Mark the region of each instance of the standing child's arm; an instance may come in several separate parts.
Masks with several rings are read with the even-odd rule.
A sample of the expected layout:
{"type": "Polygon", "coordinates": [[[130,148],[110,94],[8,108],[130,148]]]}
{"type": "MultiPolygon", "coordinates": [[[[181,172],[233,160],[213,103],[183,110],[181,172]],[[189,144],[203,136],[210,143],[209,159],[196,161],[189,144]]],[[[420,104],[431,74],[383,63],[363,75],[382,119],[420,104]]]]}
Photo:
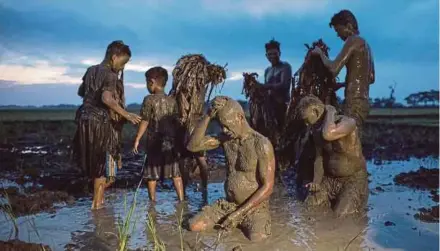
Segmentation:
{"type": "Polygon", "coordinates": [[[133,149],[133,152],[137,154],[138,152],[138,148],[139,142],[146,131],[148,127],[148,122],[150,118],[151,114],[151,104],[150,100],[147,95],[143,101],[142,107],[140,111],[141,122],[140,123],[138,129],[137,134],[135,138],[133,149]]]}
{"type": "Polygon", "coordinates": [[[134,144],[133,148],[133,152],[137,154],[138,152],[138,147],[140,139],[141,139],[148,127],[148,121],[142,120],[141,121],[139,125],[137,133],[134,144]]]}

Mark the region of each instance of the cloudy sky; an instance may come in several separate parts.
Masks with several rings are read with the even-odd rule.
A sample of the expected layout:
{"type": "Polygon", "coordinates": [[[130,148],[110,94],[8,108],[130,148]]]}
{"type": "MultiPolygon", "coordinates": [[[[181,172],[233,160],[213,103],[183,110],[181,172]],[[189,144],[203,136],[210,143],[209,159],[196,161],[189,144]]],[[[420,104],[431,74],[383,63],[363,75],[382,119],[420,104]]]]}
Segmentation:
{"type": "Polygon", "coordinates": [[[79,104],[82,100],[75,94],[85,69],[90,65],[101,61],[108,43],[113,40],[121,39],[131,47],[133,55],[126,72],[126,94],[128,103],[141,102],[146,93],[143,74],[150,66],[161,65],[171,69],[181,55],[189,53],[202,53],[212,62],[223,64],[228,63],[228,78],[221,93],[243,100],[241,73],[247,71],[263,72],[268,63],[265,58],[264,43],[273,37],[281,42],[283,59],[290,63],[294,71],[301,65],[306,51],[304,45],[322,37],[331,49],[330,53],[333,58],[342,47],[342,43],[328,25],[331,16],[341,9],[351,9],[357,17],[361,33],[367,40],[372,48],[376,65],[376,83],[371,86],[370,96],[375,97],[389,96],[389,86],[396,84],[396,97],[400,101],[410,93],[438,88],[439,80],[439,32],[439,8],[437,0],[258,0],[104,0],[83,0],[67,1],[45,0],[0,0],[0,104],[37,105],[66,103],[79,104]]]}

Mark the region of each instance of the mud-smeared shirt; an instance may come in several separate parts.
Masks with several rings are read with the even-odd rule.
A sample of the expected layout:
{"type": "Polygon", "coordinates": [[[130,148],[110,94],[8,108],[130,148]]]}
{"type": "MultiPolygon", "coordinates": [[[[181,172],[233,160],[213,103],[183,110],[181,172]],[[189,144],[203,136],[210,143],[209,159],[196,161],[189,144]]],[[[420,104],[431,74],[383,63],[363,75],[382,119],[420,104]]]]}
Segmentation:
{"type": "Polygon", "coordinates": [[[159,138],[167,137],[170,138],[175,138],[177,133],[178,128],[178,110],[176,100],[172,97],[168,96],[164,94],[153,94],[145,97],[143,103],[140,114],[143,120],[148,122],[147,141],[147,146],[151,142],[159,138]]]}
{"type": "Polygon", "coordinates": [[[79,88],[78,93],[83,99],[83,103],[79,110],[80,113],[87,114],[87,116],[98,117],[101,119],[106,119],[110,118],[110,109],[102,102],[102,92],[107,91],[113,93],[114,99],[118,101],[123,108],[125,102],[124,93],[124,88],[122,82],[118,79],[118,74],[102,64],[89,67],[83,77],[83,81],[79,88]]]}
{"type": "Polygon", "coordinates": [[[290,98],[290,89],[292,77],[292,72],[290,64],[286,62],[281,62],[277,65],[268,67],[265,71],[264,77],[265,81],[265,84],[270,85],[277,85],[278,87],[272,90],[273,96],[279,97],[279,99],[285,102],[289,102],[290,98]]]}

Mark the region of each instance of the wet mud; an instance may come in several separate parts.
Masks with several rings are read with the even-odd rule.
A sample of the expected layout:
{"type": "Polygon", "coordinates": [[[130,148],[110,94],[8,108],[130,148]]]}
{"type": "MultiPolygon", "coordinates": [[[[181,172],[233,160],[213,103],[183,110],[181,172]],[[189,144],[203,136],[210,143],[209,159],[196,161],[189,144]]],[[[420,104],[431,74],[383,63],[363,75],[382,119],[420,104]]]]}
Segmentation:
{"type": "Polygon", "coordinates": [[[29,243],[23,242],[19,240],[14,240],[5,242],[4,241],[0,241],[0,250],[5,251],[40,251],[44,250],[47,251],[51,251],[50,247],[46,245],[40,244],[29,243]]]}
{"type": "MultiPolygon", "coordinates": [[[[271,200],[272,234],[269,240],[259,244],[251,244],[239,230],[220,237],[217,244],[218,232],[208,232],[199,235],[183,230],[184,247],[189,251],[196,244],[206,250],[217,245],[219,250],[307,250],[343,250],[349,244],[348,250],[383,250],[389,248],[404,250],[438,250],[438,129],[384,126],[366,124],[364,136],[364,152],[368,160],[370,194],[367,217],[362,223],[343,222],[333,220],[330,214],[307,212],[299,202],[291,168],[283,174],[285,188],[279,184],[279,193],[274,193],[271,200]],[[434,156],[423,162],[413,157],[434,156]],[[373,142],[380,138],[382,146],[373,142]],[[396,225],[385,226],[388,221],[396,225]],[[382,139],[389,136],[394,139],[382,139]]],[[[120,218],[125,216],[124,197],[130,204],[134,194],[133,189],[140,181],[144,156],[130,154],[131,141],[135,132],[134,128],[124,131],[124,165],[118,174],[117,183],[109,190],[106,208],[96,214],[90,211],[91,202],[88,182],[81,177],[70,160],[70,142],[74,129],[66,122],[48,122],[10,124],[0,130],[0,192],[6,192],[16,213],[19,226],[19,239],[31,243],[44,243],[54,250],[114,250],[117,246],[117,225],[120,218]],[[28,217],[33,218],[39,231],[38,235],[26,224],[28,217]],[[45,198],[36,206],[32,207],[40,197],[45,198]]],[[[153,240],[146,224],[149,215],[156,215],[157,234],[167,245],[167,250],[180,250],[180,239],[175,214],[180,209],[171,183],[166,181],[158,186],[157,202],[153,210],[148,200],[148,196],[144,183],[139,192],[135,217],[137,224],[130,240],[130,250],[151,250],[153,240]]],[[[206,202],[198,185],[199,179],[198,168],[192,174],[193,183],[187,188],[188,200],[184,204],[184,224],[206,205],[224,197],[223,183],[225,176],[225,161],[223,152],[219,150],[207,153],[210,166],[210,181],[206,202]]],[[[4,215],[0,214],[0,240],[6,241],[12,227],[4,215]]],[[[4,247],[1,242],[0,250],[9,250],[4,247]]]]}
{"type": "MultiPolygon", "coordinates": [[[[419,189],[437,189],[439,185],[439,169],[429,169],[424,167],[420,167],[420,169],[416,171],[410,171],[412,172],[398,174],[394,179],[395,182],[400,185],[404,185],[412,188],[419,189]]],[[[438,201],[438,194],[437,199],[438,201]]]]}
{"type": "Polygon", "coordinates": [[[439,207],[438,205],[430,208],[423,208],[419,209],[419,213],[415,214],[414,217],[419,220],[425,222],[431,223],[436,222],[438,223],[439,221],[439,207]]]}

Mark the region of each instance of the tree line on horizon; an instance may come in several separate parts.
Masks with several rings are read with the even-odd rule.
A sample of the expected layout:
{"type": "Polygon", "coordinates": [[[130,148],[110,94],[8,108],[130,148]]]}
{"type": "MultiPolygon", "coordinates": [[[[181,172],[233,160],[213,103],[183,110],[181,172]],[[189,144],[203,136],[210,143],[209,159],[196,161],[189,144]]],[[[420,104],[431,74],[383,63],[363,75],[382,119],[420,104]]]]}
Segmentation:
{"type": "MultiPolygon", "coordinates": [[[[401,103],[397,102],[394,96],[394,88],[390,86],[391,92],[389,97],[375,98],[370,98],[369,101],[372,108],[383,108],[424,107],[439,107],[439,90],[424,91],[411,94],[405,98],[406,105],[401,103]]],[[[78,105],[68,104],[60,104],[58,105],[29,106],[11,105],[0,106],[0,108],[7,109],[24,109],[22,108],[31,109],[59,109],[61,110],[74,109],[78,108],[78,105]]],[[[127,105],[127,109],[140,109],[141,104],[137,103],[132,103],[127,105]]],[[[238,101],[246,111],[248,108],[248,101],[244,100],[238,100],[238,101]]],[[[343,103],[343,100],[337,96],[339,103],[343,103]]]]}

